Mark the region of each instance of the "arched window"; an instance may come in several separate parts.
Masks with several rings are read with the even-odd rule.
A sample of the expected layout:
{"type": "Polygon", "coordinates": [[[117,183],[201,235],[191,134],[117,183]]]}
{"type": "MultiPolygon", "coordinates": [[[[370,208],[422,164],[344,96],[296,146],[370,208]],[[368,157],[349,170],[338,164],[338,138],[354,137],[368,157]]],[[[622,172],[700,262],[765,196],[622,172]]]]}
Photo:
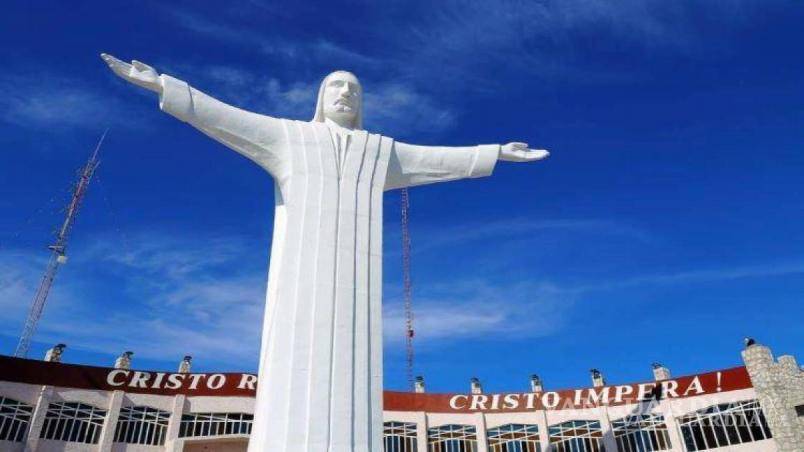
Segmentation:
{"type": "Polygon", "coordinates": [[[192,413],[183,415],[180,427],[179,437],[195,437],[246,434],[250,434],[252,429],[253,415],[244,413],[192,413]]]}
{"type": "Polygon", "coordinates": [[[688,451],[696,451],[757,441],[771,438],[771,434],[760,406],[756,399],[736,402],[714,405],[683,416],[678,419],[683,439],[688,451]]]}
{"type": "Polygon", "coordinates": [[[490,452],[540,452],[538,425],[518,424],[509,424],[494,428],[487,429],[487,435],[490,452]]]}
{"type": "Polygon", "coordinates": [[[391,421],[384,423],[384,448],[385,452],[417,452],[417,439],[416,424],[391,421]]]}
{"type": "Polygon", "coordinates": [[[663,416],[659,414],[637,414],[612,421],[612,429],[620,452],[648,452],[666,450],[671,448],[667,427],[663,416]]]}
{"type": "Polygon", "coordinates": [[[121,443],[151,445],[155,446],[160,445],[164,445],[168,423],[169,423],[170,413],[165,411],[145,406],[135,406],[131,407],[125,407],[120,410],[119,418],[117,423],[114,441],[121,443]]]}
{"type": "Polygon", "coordinates": [[[476,452],[477,448],[477,441],[476,430],[475,426],[450,424],[428,429],[428,452],[476,452]]]}
{"type": "Polygon", "coordinates": [[[549,439],[551,446],[551,452],[599,452],[604,451],[602,444],[602,433],[600,422],[595,420],[574,420],[555,425],[549,427],[549,439]]]}
{"type": "Polygon", "coordinates": [[[33,406],[8,398],[0,397],[0,440],[16,442],[20,442],[24,440],[32,416],[33,406]]]}
{"type": "Polygon", "coordinates": [[[43,427],[40,435],[43,439],[94,444],[98,442],[106,413],[105,410],[77,402],[63,402],[61,403],[50,403],[47,410],[43,427]]]}

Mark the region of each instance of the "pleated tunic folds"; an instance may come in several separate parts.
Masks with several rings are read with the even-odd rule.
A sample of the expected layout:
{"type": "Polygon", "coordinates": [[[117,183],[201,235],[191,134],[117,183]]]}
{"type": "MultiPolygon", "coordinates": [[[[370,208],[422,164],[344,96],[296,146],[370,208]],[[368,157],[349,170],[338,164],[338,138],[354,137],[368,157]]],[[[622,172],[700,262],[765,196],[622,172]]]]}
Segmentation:
{"type": "Polygon", "coordinates": [[[219,101],[170,76],[163,75],[160,108],[257,163],[275,178],[275,216],[254,423],[248,451],[331,451],[382,451],[382,218],[384,190],[435,182],[490,175],[499,153],[499,146],[439,147],[410,145],[361,130],[349,130],[321,123],[284,120],[241,110],[219,101]]]}

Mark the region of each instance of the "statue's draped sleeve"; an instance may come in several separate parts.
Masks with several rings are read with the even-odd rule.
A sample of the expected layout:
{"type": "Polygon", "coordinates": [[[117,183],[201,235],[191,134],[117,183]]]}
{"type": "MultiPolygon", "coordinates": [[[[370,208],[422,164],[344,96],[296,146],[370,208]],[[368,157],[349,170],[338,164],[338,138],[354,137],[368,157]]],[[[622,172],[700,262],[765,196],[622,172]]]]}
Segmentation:
{"type": "Polygon", "coordinates": [[[413,145],[395,141],[389,162],[385,186],[386,190],[460,179],[483,177],[491,174],[498,158],[500,150],[500,145],[482,145],[466,147],[454,147],[413,145]]]}
{"type": "Polygon", "coordinates": [[[190,86],[182,80],[163,74],[160,78],[162,89],[159,108],[175,117],[192,125],[204,133],[255,162],[269,172],[281,186],[289,174],[289,159],[284,154],[288,150],[280,142],[284,134],[281,120],[237,108],[220,101],[190,86]]]}

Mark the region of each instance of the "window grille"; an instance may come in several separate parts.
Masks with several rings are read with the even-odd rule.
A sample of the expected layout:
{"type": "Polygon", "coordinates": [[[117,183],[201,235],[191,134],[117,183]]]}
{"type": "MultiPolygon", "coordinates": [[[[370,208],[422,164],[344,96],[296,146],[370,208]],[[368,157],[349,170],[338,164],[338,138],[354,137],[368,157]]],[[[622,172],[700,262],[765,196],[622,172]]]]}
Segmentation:
{"type": "Polygon", "coordinates": [[[391,421],[384,423],[384,448],[385,452],[417,452],[417,427],[415,423],[407,423],[391,421]]]}
{"type": "Polygon", "coordinates": [[[538,425],[514,424],[509,424],[494,428],[487,430],[488,443],[490,452],[540,452],[538,425]]]}
{"type": "Polygon", "coordinates": [[[120,410],[119,418],[117,423],[114,442],[158,446],[164,445],[170,416],[168,412],[145,406],[135,406],[131,407],[125,407],[120,410]]]}
{"type": "Polygon", "coordinates": [[[0,440],[19,442],[24,441],[32,415],[33,407],[24,403],[4,397],[0,397],[0,440]]]}
{"type": "Polygon", "coordinates": [[[671,448],[667,426],[663,416],[659,414],[640,414],[626,417],[612,421],[612,429],[620,452],[649,452],[666,450],[671,448]]]}
{"type": "Polygon", "coordinates": [[[180,427],[179,437],[197,437],[227,435],[246,434],[251,434],[253,418],[253,414],[237,413],[194,413],[183,415],[180,427]]]}
{"type": "Polygon", "coordinates": [[[94,444],[98,442],[105,418],[106,411],[86,404],[75,402],[65,402],[61,403],[50,403],[47,410],[43,427],[40,435],[43,439],[94,444]]]}
{"type": "Polygon", "coordinates": [[[771,438],[771,434],[760,406],[756,399],[736,402],[714,405],[683,416],[678,419],[683,439],[688,451],[696,451],[757,441],[771,438]]]}
{"type": "Polygon", "coordinates": [[[477,452],[477,444],[476,427],[468,425],[457,425],[451,424],[428,429],[428,452],[477,452]]]}
{"type": "Polygon", "coordinates": [[[585,420],[574,420],[555,425],[549,427],[549,439],[551,446],[550,452],[602,452],[605,450],[602,444],[602,431],[599,421],[585,420]]]}

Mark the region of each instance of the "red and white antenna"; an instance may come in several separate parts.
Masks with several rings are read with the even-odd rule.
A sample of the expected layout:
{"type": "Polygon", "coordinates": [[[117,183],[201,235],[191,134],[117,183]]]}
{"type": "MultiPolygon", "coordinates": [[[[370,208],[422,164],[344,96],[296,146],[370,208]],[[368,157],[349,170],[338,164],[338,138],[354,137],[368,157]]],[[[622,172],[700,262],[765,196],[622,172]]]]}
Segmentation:
{"type": "Polygon", "coordinates": [[[405,312],[406,369],[406,375],[410,390],[414,390],[413,362],[414,358],[413,338],[414,338],[412,303],[412,287],[410,261],[411,259],[411,244],[409,226],[409,211],[410,205],[409,192],[407,188],[401,189],[401,216],[402,238],[403,280],[404,308],[405,312]]]}
{"type": "Polygon", "coordinates": [[[52,252],[43,277],[36,293],[29,312],[18,344],[15,351],[14,356],[22,358],[26,357],[29,349],[31,340],[34,334],[59,267],[67,261],[66,249],[69,236],[73,226],[84,196],[91,180],[98,165],[98,153],[106,135],[108,128],[101,137],[92,155],[79,173],[79,178],[76,184],[69,204],[66,211],[66,217],[56,236],[55,243],[47,247],[52,252]]]}

